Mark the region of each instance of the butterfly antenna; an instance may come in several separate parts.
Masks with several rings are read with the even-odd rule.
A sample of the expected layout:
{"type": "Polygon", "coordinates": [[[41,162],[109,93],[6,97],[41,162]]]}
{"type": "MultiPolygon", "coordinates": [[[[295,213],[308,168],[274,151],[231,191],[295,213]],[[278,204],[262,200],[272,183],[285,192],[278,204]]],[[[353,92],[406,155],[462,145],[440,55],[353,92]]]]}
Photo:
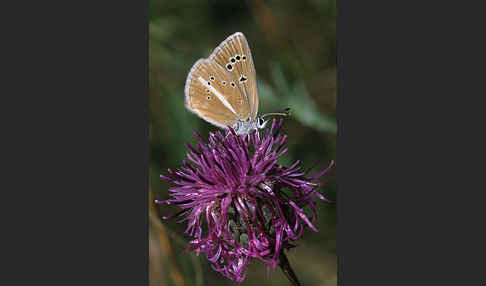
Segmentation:
{"type": "Polygon", "coordinates": [[[265,118],[267,116],[289,116],[291,115],[290,110],[290,108],[287,108],[283,111],[285,112],[279,112],[267,113],[263,115],[262,114],[262,118],[265,118]]]}

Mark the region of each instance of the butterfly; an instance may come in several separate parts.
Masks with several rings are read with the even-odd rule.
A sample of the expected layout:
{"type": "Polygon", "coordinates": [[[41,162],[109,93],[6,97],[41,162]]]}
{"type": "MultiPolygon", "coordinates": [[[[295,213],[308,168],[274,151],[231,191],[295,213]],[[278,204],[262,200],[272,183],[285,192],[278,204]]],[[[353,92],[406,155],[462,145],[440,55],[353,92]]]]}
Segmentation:
{"type": "Polygon", "coordinates": [[[215,126],[225,129],[229,126],[233,128],[237,134],[247,134],[255,130],[264,128],[268,121],[263,118],[268,115],[287,115],[280,113],[269,113],[258,117],[259,98],[256,79],[256,73],[250,49],[246,38],[242,32],[236,32],[227,38],[217,46],[208,58],[200,59],[193,65],[187,77],[185,85],[185,103],[187,109],[215,126]]]}

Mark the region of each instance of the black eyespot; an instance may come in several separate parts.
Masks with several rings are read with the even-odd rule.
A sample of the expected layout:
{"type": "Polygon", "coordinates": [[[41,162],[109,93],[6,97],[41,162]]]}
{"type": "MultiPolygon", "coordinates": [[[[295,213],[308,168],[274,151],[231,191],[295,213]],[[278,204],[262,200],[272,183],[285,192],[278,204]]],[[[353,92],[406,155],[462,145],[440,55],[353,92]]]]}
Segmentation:
{"type": "Polygon", "coordinates": [[[243,60],[246,60],[246,56],[244,54],[242,57],[243,60]]]}
{"type": "Polygon", "coordinates": [[[236,62],[235,58],[231,58],[231,62],[234,63],[236,62]]]}
{"type": "Polygon", "coordinates": [[[209,82],[207,82],[208,86],[210,86],[212,84],[209,82]]]}
{"type": "Polygon", "coordinates": [[[240,61],[238,60],[240,60],[240,56],[238,54],[236,57],[236,60],[240,61]]]}
{"type": "Polygon", "coordinates": [[[215,77],[214,79],[214,76],[211,76],[210,79],[212,81],[214,81],[215,77]]]}
{"type": "Polygon", "coordinates": [[[235,85],[235,84],[236,83],[232,82],[230,83],[233,88],[235,85]]]}
{"type": "Polygon", "coordinates": [[[205,91],[208,93],[211,91],[208,89],[205,91]]]}
{"type": "Polygon", "coordinates": [[[207,96],[207,99],[210,100],[212,98],[209,96],[207,96]]]}
{"type": "Polygon", "coordinates": [[[231,70],[232,69],[232,65],[230,64],[228,64],[227,67],[228,70],[231,70]]]}
{"type": "Polygon", "coordinates": [[[247,80],[247,78],[243,75],[242,74],[239,80],[241,81],[239,82],[243,82],[247,80]]]}
{"type": "Polygon", "coordinates": [[[224,81],[221,82],[223,83],[221,84],[226,85],[226,82],[224,81]]]}

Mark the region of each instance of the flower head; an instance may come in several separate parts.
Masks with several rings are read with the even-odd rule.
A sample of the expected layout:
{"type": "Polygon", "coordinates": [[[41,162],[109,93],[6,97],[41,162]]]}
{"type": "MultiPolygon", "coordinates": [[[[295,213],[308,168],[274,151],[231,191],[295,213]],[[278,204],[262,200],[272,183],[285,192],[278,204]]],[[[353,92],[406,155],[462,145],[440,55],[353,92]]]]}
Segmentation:
{"type": "Polygon", "coordinates": [[[283,136],[279,133],[283,120],[278,125],[274,119],[271,128],[267,129],[263,137],[257,132],[246,135],[237,135],[231,128],[223,135],[221,131],[209,134],[209,142],[205,143],[199,134],[195,135],[201,140],[195,148],[187,144],[188,151],[187,157],[190,162],[183,160],[183,167],[175,171],[168,169],[169,176],[160,177],[176,185],[170,189],[171,199],[164,201],[156,201],[156,203],[178,205],[182,210],[178,213],[163,219],[167,219],[179,216],[185,216],[181,221],[187,221],[186,234],[194,237],[188,250],[206,253],[206,257],[212,264],[212,268],[227,277],[238,282],[243,282],[252,258],[257,258],[275,268],[282,250],[294,247],[291,242],[302,236],[305,226],[317,231],[312,222],[316,217],[314,196],[325,201],[329,201],[315,189],[322,184],[312,182],[323,175],[332,165],[316,175],[308,177],[300,169],[298,160],[287,168],[276,161],[287,151],[285,144],[287,136],[283,136]],[[308,205],[313,215],[307,218],[303,210],[308,205]]]}

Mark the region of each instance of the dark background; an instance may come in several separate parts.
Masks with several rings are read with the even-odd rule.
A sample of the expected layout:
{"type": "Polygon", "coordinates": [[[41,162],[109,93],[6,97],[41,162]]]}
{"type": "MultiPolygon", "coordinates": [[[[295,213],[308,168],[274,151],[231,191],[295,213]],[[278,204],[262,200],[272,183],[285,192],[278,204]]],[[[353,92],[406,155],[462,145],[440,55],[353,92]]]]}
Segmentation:
{"type": "MultiPolygon", "coordinates": [[[[219,43],[235,32],[243,32],[248,40],[255,62],[260,98],[260,114],[291,108],[292,116],[286,120],[282,132],[288,135],[289,152],[279,162],[286,164],[301,159],[305,169],[317,163],[314,173],[323,169],[336,157],[336,104],[337,100],[336,67],[336,1],[317,0],[297,1],[174,1],[152,0],[150,4],[149,31],[149,59],[150,165],[149,169],[150,185],[150,285],[233,285],[234,283],[211,269],[203,253],[201,257],[183,253],[189,238],[183,234],[185,224],[177,224],[176,220],[161,221],[161,216],[174,213],[177,208],[153,205],[153,199],[168,199],[168,184],[159,178],[169,168],[178,168],[185,157],[185,142],[197,142],[192,132],[196,130],[206,138],[209,131],[218,129],[186,110],[184,106],[184,86],[187,74],[197,59],[207,57],[219,43]]],[[[289,259],[303,285],[337,285],[336,234],[336,205],[318,201],[317,234],[308,229],[297,243],[298,247],[288,252],[289,259]]],[[[290,285],[278,268],[267,277],[265,264],[254,260],[243,285],[290,285]]],[[[336,201],[336,166],[320,180],[328,184],[320,189],[331,200],[336,201]]]]}

